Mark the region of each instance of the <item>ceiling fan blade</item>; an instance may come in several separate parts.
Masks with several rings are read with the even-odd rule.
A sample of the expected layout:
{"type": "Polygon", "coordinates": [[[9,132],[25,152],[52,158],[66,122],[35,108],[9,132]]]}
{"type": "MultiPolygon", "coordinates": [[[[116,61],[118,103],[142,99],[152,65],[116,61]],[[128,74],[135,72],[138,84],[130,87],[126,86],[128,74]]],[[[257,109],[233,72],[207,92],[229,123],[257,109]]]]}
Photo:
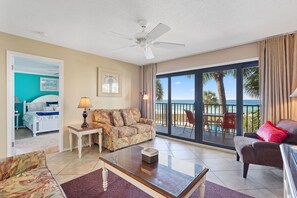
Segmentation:
{"type": "Polygon", "coordinates": [[[144,48],[144,52],[146,59],[153,59],[154,57],[153,53],[150,47],[146,46],[144,48]]]}
{"type": "Polygon", "coordinates": [[[139,46],[137,44],[133,44],[133,45],[121,47],[120,48],[112,49],[111,52],[116,52],[126,49],[133,47],[139,46]]]}
{"type": "Polygon", "coordinates": [[[111,31],[108,31],[111,33],[115,36],[119,38],[120,38],[133,41],[134,39],[133,38],[123,34],[111,31]]]}
{"type": "Polygon", "coordinates": [[[159,23],[153,30],[148,33],[146,37],[148,41],[152,41],[158,38],[167,32],[171,29],[170,27],[162,23],[159,23]]]}
{"type": "Polygon", "coordinates": [[[154,42],[152,45],[155,47],[159,48],[172,49],[182,48],[185,47],[185,44],[174,43],[164,42],[154,42]]]}

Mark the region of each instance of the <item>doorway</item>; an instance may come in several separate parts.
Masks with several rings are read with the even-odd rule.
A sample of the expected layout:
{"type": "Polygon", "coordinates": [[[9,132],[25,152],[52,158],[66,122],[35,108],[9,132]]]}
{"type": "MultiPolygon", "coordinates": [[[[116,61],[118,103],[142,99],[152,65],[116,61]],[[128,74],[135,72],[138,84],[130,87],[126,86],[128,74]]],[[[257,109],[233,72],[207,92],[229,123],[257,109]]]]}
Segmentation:
{"type": "Polygon", "coordinates": [[[7,156],[26,153],[37,150],[44,150],[48,153],[52,152],[63,151],[63,65],[63,61],[61,60],[21,53],[9,51],[7,51],[7,130],[7,156]]]}

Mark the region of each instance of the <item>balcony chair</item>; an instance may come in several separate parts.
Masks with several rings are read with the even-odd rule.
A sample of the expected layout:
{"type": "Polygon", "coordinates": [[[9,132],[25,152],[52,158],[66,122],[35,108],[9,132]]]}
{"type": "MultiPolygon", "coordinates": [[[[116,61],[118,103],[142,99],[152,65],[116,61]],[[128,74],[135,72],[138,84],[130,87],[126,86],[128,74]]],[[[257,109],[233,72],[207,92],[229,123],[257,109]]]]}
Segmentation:
{"type": "MultiPolygon", "coordinates": [[[[249,164],[253,164],[270,166],[282,168],[283,164],[279,145],[281,143],[269,142],[265,142],[259,139],[256,133],[245,133],[244,136],[235,136],[234,140],[236,152],[236,158],[238,162],[240,158],[243,163],[243,177],[246,178],[248,172],[249,164]]],[[[288,131],[288,135],[287,136],[282,143],[291,144],[297,145],[297,121],[283,119],[277,123],[277,127],[284,129],[288,131]]]]}
{"type": "MultiPolygon", "coordinates": [[[[192,111],[186,110],[184,109],[185,112],[187,117],[187,121],[185,127],[184,125],[183,134],[187,126],[189,122],[189,125],[192,125],[190,136],[191,137],[193,130],[195,126],[195,119],[192,111]]],[[[209,128],[207,128],[209,127],[205,128],[205,124],[207,124],[207,120],[206,122],[205,119],[203,121],[204,129],[210,133],[211,136],[211,132],[209,128]]]]}
{"type": "Polygon", "coordinates": [[[184,127],[183,132],[184,134],[185,130],[185,129],[187,126],[189,122],[189,125],[193,125],[192,126],[190,134],[190,138],[191,137],[193,130],[195,126],[195,119],[193,113],[191,111],[187,110],[184,109],[185,113],[186,113],[187,121],[184,127]]]}
{"type": "Polygon", "coordinates": [[[220,120],[219,118],[217,126],[221,127],[222,131],[222,138],[223,142],[224,142],[226,135],[226,133],[230,133],[230,131],[233,135],[233,137],[235,136],[236,128],[236,113],[228,113],[228,112],[224,114],[223,119],[224,120],[220,120]]]}

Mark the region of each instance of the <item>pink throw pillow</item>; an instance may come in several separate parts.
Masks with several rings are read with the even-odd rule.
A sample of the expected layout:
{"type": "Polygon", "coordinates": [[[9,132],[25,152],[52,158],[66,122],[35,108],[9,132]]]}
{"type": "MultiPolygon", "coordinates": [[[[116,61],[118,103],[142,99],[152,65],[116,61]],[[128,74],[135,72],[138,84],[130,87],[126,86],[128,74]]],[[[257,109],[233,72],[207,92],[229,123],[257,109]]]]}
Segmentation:
{"type": "Polygon", "coordinates": [[[276,127],[272,122],[268,121],[262,125],[257,132],[258,138],[266,142],[275,142],[280,143],[285,139],[288,134],[288,131],[277,127],[276,127]]]}

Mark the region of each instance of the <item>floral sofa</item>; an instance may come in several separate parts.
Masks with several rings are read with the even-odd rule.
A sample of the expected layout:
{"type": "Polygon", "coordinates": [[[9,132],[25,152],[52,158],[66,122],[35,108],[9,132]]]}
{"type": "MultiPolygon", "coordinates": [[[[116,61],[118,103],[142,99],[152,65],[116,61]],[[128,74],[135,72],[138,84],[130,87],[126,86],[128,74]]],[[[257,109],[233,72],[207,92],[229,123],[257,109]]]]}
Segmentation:
{"type": "MultiPolygon", "coordinates": [[[[103,128],[103,137],[102,146],[112,151],[125,147],[149,140],[153,139],[156,135],[155,124],[154,120],[143,118],[141,116],[139,109],[135,108],[128,109],[112,110],[100,109],[94,110],[93,117],[93,122],[99,126],[103,128]]],[[[93,134],[94,142],[98,142],[98,134],[93,134]]]]}
{"type": "Polygon", "coordinates": [[[63,191],[53,177],[46,165],[46,158],[44,152],[40,151],[41,152],[34,152],[26,154],[18,155],[13,157],[9,157],[0,161],[0,197],[66,197],[63,191]]]}

